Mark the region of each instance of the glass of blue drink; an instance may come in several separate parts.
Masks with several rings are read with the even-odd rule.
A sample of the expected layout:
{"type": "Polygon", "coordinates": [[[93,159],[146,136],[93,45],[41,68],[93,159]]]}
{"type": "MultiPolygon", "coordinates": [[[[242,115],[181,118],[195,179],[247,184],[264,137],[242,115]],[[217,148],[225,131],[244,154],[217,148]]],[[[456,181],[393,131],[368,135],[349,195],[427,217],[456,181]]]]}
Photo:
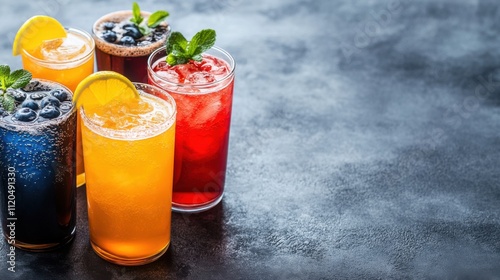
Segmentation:
{"type": "Polygon", "coordinates": [[[17,89],[10,89],[4,94],[9,94],[15,101],[15,108],[9,112],[0,103],[0,201],[3,233],[9,245],[31,251],[44,251],[57,248],[71,241],[75,235],[76,214],[76,111],[73,105],[71,91],[60,84],[46,80],[34,79],[24,87],[17,89]]]}

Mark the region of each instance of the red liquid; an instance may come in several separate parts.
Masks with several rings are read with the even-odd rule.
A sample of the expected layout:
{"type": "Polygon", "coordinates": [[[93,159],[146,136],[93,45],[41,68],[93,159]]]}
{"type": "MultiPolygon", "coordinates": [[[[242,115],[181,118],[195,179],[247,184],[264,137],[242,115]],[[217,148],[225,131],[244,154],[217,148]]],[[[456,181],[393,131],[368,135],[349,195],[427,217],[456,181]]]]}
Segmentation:
{"type": "MultiPolygon", "coordinates": [[[[177,105],[177,119],[174,167],[173,205],[181,208],[198,207],[212,203],[222,196],[224,189],[228,148],[234,78],[231,73],[230,78],[209,89],[203,89],[201,93],[196,94],[197,90],[196,86],[180,89],[165,84],[157,77],[150,76],[149,82],[169,92],[175,100],[177,105]]],[[[165,64],[162,58],[159,63],[154,63],[153,70],[159,76],[172,82],[183,83],[198,80],[190,74],[202,75],[206,81],[218,80],[229,75],[230,67],[222,60],[212,56],[205,57],[203,62],[171,67],[165,64]],[[206,75],[207,72],[215,74],[214,76],[206,75]]]]}
{"type": "Polygon", "coordinates": [[[97,67],[98,71],[108,70],[113,71],[120,73],[126,77],[133,82],[138,82],[147,83],[148,80],[147,75],[147,64],[148,56],[126,57],[112,55],[104,52],[97,48],[96,47],[95,51],[97,63],[97,67]]]}

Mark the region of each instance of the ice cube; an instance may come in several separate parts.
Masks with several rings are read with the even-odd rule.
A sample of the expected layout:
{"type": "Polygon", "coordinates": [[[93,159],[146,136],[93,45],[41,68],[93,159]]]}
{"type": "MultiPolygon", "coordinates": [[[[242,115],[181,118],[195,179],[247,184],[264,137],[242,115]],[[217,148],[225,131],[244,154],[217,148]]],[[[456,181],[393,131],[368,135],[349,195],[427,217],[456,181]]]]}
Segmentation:
{"type": "Polygon", "coordinates": [[[63,38],[56,38],[58,39],[47,40],[43,41],[41,47],[41,48],[44,53],[52,51],[58,48],[63,44],[64,40],[63,38]]]}
{"type": "Polygon", "coordinates": [[[212,125],[220,111],[223,109],[221,100],[215,99],[210,96],[204,96],[207,100],[205,101],[199,106],[195,109],[195,114],[193,117],[192,122],[201,127],[203,126],[207,127],[212,125]]]}
{"type": "Polygon", "coordinates": [[[208,72],[213,75],[215,80],[221,79],[227,75],[229,71],[228,72],[228,67],[226,63],[222,60],[211,56],[205,56],[202,62],[200,62],[199,67],[200,70],[208,72]]]}
{"type": "Polygon", "coordinates": [[[179,83],[179,75],[175,70],[171,69],[167,69],[165,70],[161,70],[155,73],[163,79],[168,81],[170,82],[179,83]]]}
{"type": "Polygon", "coordinates": [[[166,61],[159,61],[153,66],[153,70],[156,72],[163,70],[167,70],[171,68],[170,67],[167,63],[166,61]]]}
{"type": "Polygon", "coordinates": [[[205,71],[200,71],[202,72],[198,72],[192,73],[187,76],[187,80],[191,83],[196,84],[205,84],[214,82],[216,80],[214,76],[210,73],[205,71]]]}
{"type": "Polygon", "coordinates": [[[220,66],[215,67],[217,66],[212,67],[212,69],[211,73],[219,79],[220,79],[226,76],[228,73],[229,72],[225,64],[220,66]]]}
{"type": "Polygon", "coordinates": [[[222,127],[225,122],[217,122],[209,125],[195,127],[190,130],[188,135],[187,133],[182,142],[184,160],[193,161],[210,158],[220,152],[224,144],[224,140],[228,131],[222,127]]]}
{"type": "Polygon", "coordinates": [[[189,75],[198,71],[198,67],[193,64],[189,63],[187,64],[179,64],[172,68],[173,69],[176,71],[179,77],[179,82],[183,84],[189,75]]]}
{"type": "Polygon", "coordinates": [[[86,50],[86,46],[84,42],[75,38],[69,36],[66,38],[60,38],[52,40],[44,41],[40,48],[40,52],[44,59],[49,60],[54,60],[58,61],[65,60],[70,60],[74,59],[83,54],[86,50]]]}

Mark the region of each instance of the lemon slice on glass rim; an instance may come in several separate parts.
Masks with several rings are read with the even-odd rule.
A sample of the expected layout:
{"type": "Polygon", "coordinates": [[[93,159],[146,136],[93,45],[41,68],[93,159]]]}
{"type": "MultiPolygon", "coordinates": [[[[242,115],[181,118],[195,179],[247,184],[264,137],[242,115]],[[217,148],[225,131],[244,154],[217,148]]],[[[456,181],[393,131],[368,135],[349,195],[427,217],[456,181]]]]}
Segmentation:
{"type": "Polygon", "coordinates": [[[30,18],[22,25],[16,34],[13,44],[12,51],[13,56],[19,55],[23,49],[29,52],[35,49],[45,41],[61,38],[65,38],[67,35],[65,28],[55,19],[51,17],[43,15],[38,15],[30,18]]]}
{"type": "Polygon", "coordinates": [[[90,75],[80,82],[75,91],[73,97],[73,101],[75,104],[77,109],[84,105],[86,111],[105,105],[111,102],[127,102],[139,98],[139,94],[133,83],[126,77],[116,72],[110,71],[99,71],[90,75]]]}

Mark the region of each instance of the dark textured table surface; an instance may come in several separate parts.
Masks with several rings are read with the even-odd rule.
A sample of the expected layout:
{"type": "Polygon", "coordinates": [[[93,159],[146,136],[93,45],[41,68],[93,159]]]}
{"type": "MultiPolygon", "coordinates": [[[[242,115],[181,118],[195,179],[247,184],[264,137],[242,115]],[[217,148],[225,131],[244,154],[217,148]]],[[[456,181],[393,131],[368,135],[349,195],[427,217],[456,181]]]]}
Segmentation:
{"type": "MultiPolygon", "coordinates": [[[[237,62],[237,77],[231,133],[227,188],[223,202],[213,210],[197,215],[173,215],[171,247],[163,257],[154,263],[139,267],[121,267],[106,262],[93,253],[88,240],[84,188],[78,189],[78,229],[75,241],[62,250],[38,254],[16,251],[16,273],[7,271],[7,243],[0,244],[0,279],[500,279],[500,4],[495,0],[458,1],[416,0],[343,1],[285,0],[198,0],[190,1],[140,1],[144,10],[168,9],[171,13],[169,20],[174,29],[191,36],[199,29],[210,27],[218,31],[218,44],[233,54],[237,62]]],[[[0,61],[20,68],[20,57],[10,57],[13,36],[21,24],[33,14],[47,14],[56,17],[65,25],[89,30],[94,20],[109,11],[129,9],[130,4],[120,1],[37,0],[2,2],[0,61]]]]}

